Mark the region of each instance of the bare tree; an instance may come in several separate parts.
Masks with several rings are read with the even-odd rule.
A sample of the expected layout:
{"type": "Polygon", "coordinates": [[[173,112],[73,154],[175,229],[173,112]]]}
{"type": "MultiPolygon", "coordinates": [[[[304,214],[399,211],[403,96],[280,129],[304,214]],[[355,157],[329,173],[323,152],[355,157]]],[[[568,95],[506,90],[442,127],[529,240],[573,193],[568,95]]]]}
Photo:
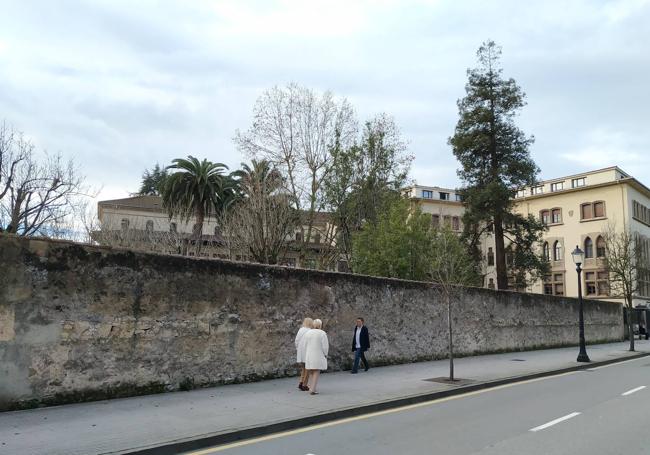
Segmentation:
{"type": "Polygon", "coordinates": [[[14,132],[3,125],[0,134],[0,144],[3,162],[0,171],[0,225],[4,231],[22,236],[37,235],[54,237],[64,235],[64,228],[74,214],[81,201],[88,196],[92,196],[90,189],[84,185],[84,178],[72,159],[65,161],[61,154],[37,156],[34,146],[19,133],[14,132]]]}
{"type": "Polygon", "coordinates": [[[87,238],[90,242],[106,246],[126,248],[139,251],[186,255],[188,251],[187,244],[192,234],[185,234],[167,228],[167,223],[142,216],[130,216],[130,226],[119,229],[115,229],[107,223],[102,223],[95,214],[87,210],[81,220],[86,232],[87,238]],[[141,229],[140,227],[146,226],[148,222],[153,223],[150,228],[141,229]]]}
{"type": "Polygon", "coordinates": [[[299,242],[301,260],[306,256],[314,227],[317,213],[324,205],[324,182],[331,169],[331,151],[336,141],[347,146],[353,142],[357,127],[353,109],[346,99],[337,102],[330,91],[320,95],[311,90],[295,84],[290,84],[283,88],[277,86],[264,92],[255,104],[253,124],[247,132],[237,131],[235,141],[241,151],[254,158],[265,159],[277,166],[287,178],[287,186],[292,204],[302,218],[299,224],[301,234],[299,242]]]}
{"type": "MultiPolygon", "coordinates": [[[[0,201],[2,201],[11,187],[16,176],[16,172],[19,165],[32,153],[33,145],[25,139],[22,133],[16,131],[5,122],[0,125],[0,201]]],[[[0,231],[4,227],[0,223],[0,231]]]]}
{"type": "Polygon", "coordinates": [[[461,241],[458,235],[448,226],[433,230],[431,272],[431,279],[436,283],[439,294],[445,302],[447,309],[448,343],[449,369],[449,380],[454,381],[453,319],[453,301],[459,301],[464,292],[463,286],[477,285],[481,277],[477,272],[475,263],[467,253],[466,247],[461,241]]]}
{"type": "Polygon", "coordinates": [[[643,244],[644,239],[633,233],[629,228],[625,227],[621,230],[617,230],[615,224],[611,223],[607,226],[604,236],[606,250],[603,261],[609,276],[610,295],[624,299],[625,304],[628,314],[627,320],[630,343],[629,351],[634,351],[633,312],[633,300],[639,289],[640,282],[639,278],[641,274],[648,271],[650,263],[647,252],[643,244]]]}
{"type": "Polygon", "coordinates": [[[268,160],[253,160],[251,166],[243,164],[243,169],[234,173],[238,178],[242,197],[233,208],[221,216],[221,228],[230,256],[236,255],[249,257],[256,262],[268,264],[276,264],[285,258],[290,238],[296,227],[296,210],[291,206],[290,195],[286,190],[282,176],[268,160]]]}

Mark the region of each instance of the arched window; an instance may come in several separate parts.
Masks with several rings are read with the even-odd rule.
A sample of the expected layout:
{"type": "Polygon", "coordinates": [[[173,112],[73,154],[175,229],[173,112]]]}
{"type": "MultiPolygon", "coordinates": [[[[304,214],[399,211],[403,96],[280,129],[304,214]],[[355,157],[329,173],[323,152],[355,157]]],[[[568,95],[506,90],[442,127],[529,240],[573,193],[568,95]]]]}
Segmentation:
{"type": "Polygon", "coordinates": [[[177,225],[175,222],[171,222],[169,228],[170,233],[176,233],[177,231],[177,225]]]}
{"type": "Polygon", "coordinates": [[[550,247],[548,242],[544,242],[543,247],[543,259],[547,261],[551,260],[550,259],[550,247]]]}
{"type": "Polygon", "coordinates": [[[561,261],[563,257],[562,254],[562,246],[560,242],[555,240],[553,248],[553,260],[556,261],[561,261]]]}
{"type": "Polygon", "coordinates": [[[585,258],[594,258],[593,242],[591,238],[590,237],[586,237],[584,242],[584,246],[585,258]]]}
{"type": "Polygon", "coordinates": [[[561,209],[557,208],[556,209],[552,209],[551,214],[551,221],[553,224],[557,224],[562,222],[562,220],[561,209]]]}
{"type": "Polygon", "coordinates": [[[604,258],[606,255],[606,244],[604,239],[602,236],[598,236],[596,243],[596,257],[600,258],[604,258]]]}
{"type": "Polygon", "coordinates": [[[154,228],[154,223],[152,220],[148,220],[147,222],[146,220],[146,231],[149,232],[153,232],[154,228]]]}
{"type": "Polygon", "coordinates": [[[128,230],[129,226],[129,220],[125,218],[121,220],[121,229],[124,231],[128,230]]]}
{"type": "Polygon", "coordinates": [[[215,236],[219,236],[221,235],[220,226],[218,226],[218,225],[214,227],[214,231],[213,231],[215,236]]]}
{"type": "Polygon", "coordinates": [[[494,266],[494,253],[492,247],[489,247],[488,249],[487,258],[488,266],[494,266]]]}

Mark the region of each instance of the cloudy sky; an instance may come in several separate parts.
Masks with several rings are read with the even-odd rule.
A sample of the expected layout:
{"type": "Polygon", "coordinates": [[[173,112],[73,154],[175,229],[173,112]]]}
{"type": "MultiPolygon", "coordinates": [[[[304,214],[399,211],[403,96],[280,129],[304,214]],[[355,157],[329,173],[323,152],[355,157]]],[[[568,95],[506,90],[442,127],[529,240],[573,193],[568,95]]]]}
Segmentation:
{"type": "Polygon", "coordinates": [[[528,104],[517,122],[526,132],[537,137],[532,151],[545,179],[617,164],[650,186],[650,49],[650,2],[645,0],[613,1],[345,1],[182,1],[55,1],[4,0],[0,18],[0,117],[28,135],[40,149],[59,151],[78,160],[90,184],[102,188],[100,199],[126,196],[137,189],[143,169],[189,154],[236,166],[243,160],[231,141],[235,131],[250,126],[253,103],[265,89],[293,81],[320,91],[329,90],[352,101],[361,120],[382,111],[394,115],[415,157],[412,176],[419,184],[457,186],[456,163],[447,142],[457,120],[456,100],[463,95],[467,68],[475,65],[475,51],[489,37],[503,46],[504,75],[514,77],[526,92],[528,104]]]}

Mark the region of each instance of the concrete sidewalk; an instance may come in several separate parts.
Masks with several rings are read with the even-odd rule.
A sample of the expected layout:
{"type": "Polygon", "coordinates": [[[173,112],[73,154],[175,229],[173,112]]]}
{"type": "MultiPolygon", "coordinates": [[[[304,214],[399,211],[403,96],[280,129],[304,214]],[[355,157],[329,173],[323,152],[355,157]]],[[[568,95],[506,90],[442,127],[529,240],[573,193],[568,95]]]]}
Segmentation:
{"type": "MultiPolygon", "coordinates": [[[[345,372],[324,374],[319,382],[320,395],[312,396],[297,389],[297,379],[290,378],[172,393],[12,412],[0,413],[0,454],[94,454],[127,453],[148,448],[223,435],[246,437],[255,434],[255,428],[292,426],[292,421],[325,418],[364,407],[380,406],[387,407],[392,400],[425,398],[440,393],[466,390],[466,387],[423,380],[448,374],[448,360],[376,368],[355,375],[345,372]]],[[[577,347],[460,358],[456,360],[456,376],[473,381],[469,387],[487,383],[577,367],[577,347]]],[[[610,361],[643,353],[650,354],[650,341],[636,341],[637,353],[629,353],[627,342],[588,346],[587,351],[593,363],[610,361]]],[[[176,448],[161,449],[159,453],[175,453],[176,448]]]]}

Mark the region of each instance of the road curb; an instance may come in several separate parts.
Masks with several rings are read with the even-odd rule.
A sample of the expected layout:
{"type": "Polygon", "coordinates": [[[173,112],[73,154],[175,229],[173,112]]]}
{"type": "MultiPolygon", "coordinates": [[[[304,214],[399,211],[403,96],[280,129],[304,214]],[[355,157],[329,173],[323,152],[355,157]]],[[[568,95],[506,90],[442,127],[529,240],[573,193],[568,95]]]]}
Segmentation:
{"type": "Polygon", "coordinates": [[[214,446],[296,429],[308,426],[400,407],[491,388],[523,381],[593,368],[640,358],[650,356],[650,353],[639,353],[634,355],[577,365],[569,367],[488,381],[475,383],[453,389],[403,397],[356,407],[339,409],[301,418],[272,423],[231,431],[226,431],[216,434],[206,435],[170,442],[160,445],[120,451],[119,454],[142,455],[173,455],[214,446]]]}

